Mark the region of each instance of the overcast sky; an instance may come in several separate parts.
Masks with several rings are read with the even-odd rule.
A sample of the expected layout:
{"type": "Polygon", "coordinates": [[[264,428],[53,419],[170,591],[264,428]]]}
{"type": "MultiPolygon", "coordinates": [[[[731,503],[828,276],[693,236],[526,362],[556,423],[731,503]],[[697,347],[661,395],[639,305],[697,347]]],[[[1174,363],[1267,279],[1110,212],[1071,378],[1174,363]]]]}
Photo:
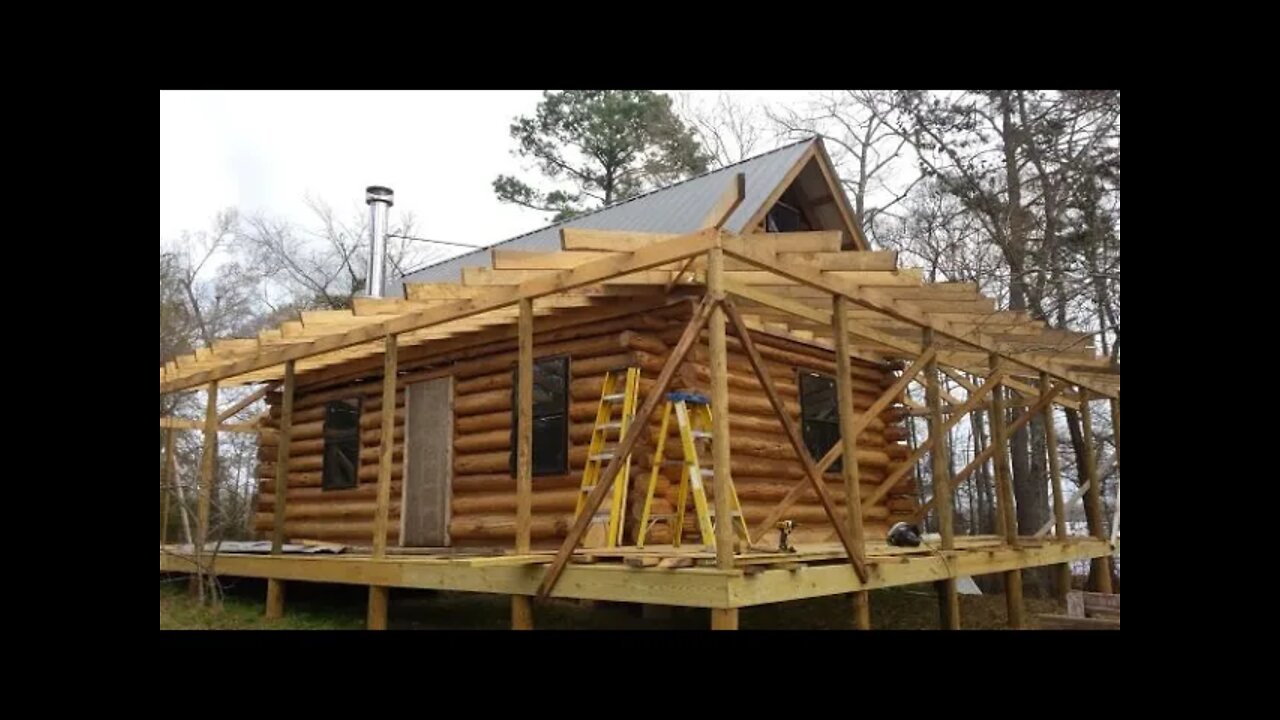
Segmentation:
{"type": "MultiPolygon", "coordinates": [[[[416,215],[416,235],[484,246],[545,225],[546,214],[497,202],[490,183],[501,173],[533,178],[510,153],[514,145],[507,129],[515,116],[534,112],[541,91],[515,91],[161,91],[160,96],[160,237],[168,241],[183,231],[207,230],[216,211],[235,206],[245,213],[264,211],[304,223],[312,220],[303,202],[307,195],[325,200],[343,216],[362,211],[366,185],[387,185],[395,191],[395,212],[409,210],[416,215]]],[[[800,91],[732,91],[743,102],[796,102],[808,94],[800,91]]],[[[695,98],[712,101],[721,91],[696,91],[695,98]]]]}

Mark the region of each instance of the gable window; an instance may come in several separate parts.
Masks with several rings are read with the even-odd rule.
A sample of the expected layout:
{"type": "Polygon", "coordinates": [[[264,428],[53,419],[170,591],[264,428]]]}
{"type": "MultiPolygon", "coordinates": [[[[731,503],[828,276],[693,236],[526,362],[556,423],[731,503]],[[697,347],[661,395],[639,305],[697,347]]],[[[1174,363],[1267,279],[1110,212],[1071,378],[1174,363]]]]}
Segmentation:
{"type": "Polygon", "coordinates": [[[808,230],[809,226],[798,209],[779,200],[773,207],[766,216],[765,227],[766,232],[790,232],[808,230]]]}
{"type": "Polygon", "coordinates": [[[324,444],[322,474],[322,490],[353,488],[358,485],[358,478],[360,443],[360,427],[361,399],[355,398],[329,402],[326,407],[323,431],[324,444]]]}
{"type": "MultiPolygon", "coordinates": [[[[841,441],[837,395],[835,379],[830,376],[802,370],[799,375],[800,397],[803,441],[815,463],[841,441]]],[[[842,472],[842,457],[830,466],[829,472],[842,472]]]]}
{"type": "MultiPolygon", "coordinates": [[[[559,475],[568,473],[568,406],[569,358],[564,356],[536,360],[533,369],[532,468],[534,476],[559,475]]],[[[518,400],[518,369],[513,371],[510,470],[513,477],[516,473],[519,405],[518,400]]]]}

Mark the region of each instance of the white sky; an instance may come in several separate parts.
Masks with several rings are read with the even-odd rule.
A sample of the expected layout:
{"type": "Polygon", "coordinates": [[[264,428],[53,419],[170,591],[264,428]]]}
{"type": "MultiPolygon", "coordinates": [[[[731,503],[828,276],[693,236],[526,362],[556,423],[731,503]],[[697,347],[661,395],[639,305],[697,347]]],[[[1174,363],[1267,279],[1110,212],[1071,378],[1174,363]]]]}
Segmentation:
{"type": "MultiPolygon", "coordinates": [[[[490,184],[501,172],[535,180],[509,152],[515,147],[507,129],[515,116],[533,114],[541,91],[161,91],[160,96],[160,239],[171,240],[181,232],[206,230],[217,211],[233,206],[248,214],[264,211],[306,224],[314,220],[302,201],[308,194],[328,202],[343,219],[364,210],[364,187],[378,183],[395,190],[394,218],[402,211],[414,212],[418,236],[484,246],[545,225],[546,214],[498,202],[490,184]]],[[[801,91],[731,91],[742,102],[796,102],[809,94],[801,91]]],[[[696,99],[713,101],[720,91],[691,92],[696,99]]]]}

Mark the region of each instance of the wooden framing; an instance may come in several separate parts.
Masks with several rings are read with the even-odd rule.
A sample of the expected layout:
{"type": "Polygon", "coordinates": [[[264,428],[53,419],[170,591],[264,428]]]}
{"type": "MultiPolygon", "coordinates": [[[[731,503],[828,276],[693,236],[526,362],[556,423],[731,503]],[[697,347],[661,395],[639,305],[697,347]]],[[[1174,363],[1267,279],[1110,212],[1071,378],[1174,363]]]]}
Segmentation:
{"type": "Polygon", "coordinates": [[[174,482],[174,452],[175,438],[173,428],[165,430],[165,446],[162,460],[163,464],[161,473],[160,486],[161,511],[160,516],[160,542],[162,546],[167,544],[168,536],[170,497],[170,488],[174,482]]]}
{"type": "MultiPolygon", "coordinates": [[[[1047,457],[1047,467],[1050,474],[1054,525],[1057,539],[1065,540],[1068,534],[1066,522],[1066,508],[1063,496],[1060,462],[1053,405],[1045,405],[1043,422],[1045,433],[1045,445],[1047,457]]],[[[1060,597],[1065,597],[1067,592],[1071,590],[1071,569],[1068,563],[1057,567],[1057,590],[1060,597]]],[[[1040,376],[1040,394],[1049,392],[1051,381],[1048,374],[1042,372],[1040,376]]]]}
{"type": "Polygon", "coordinates": [[[282,405],[277,444],[275,492],[274,525],[272,535],[272,554],[280,554],[285,541],[284,535],[287,497],[287,483],[290,452],[294,394],[296,384],[295,369],[295,361],[291,360],[286,362],[282,396],[282,405]]]}
{"type": "MultiPolygon", "coordinates": [[[[932,357],[925,369],[926,381],[926,400],[929,410],[928,423],[934,497],[944,499],[935,505],[943,552],[954,550],[955,544],[951,498],[952,494],[948,461],[950,454],[949,431],[944,428],[941,391],[937,361],[932,357]]],[[[955,579],[948,578],[937,583],[940,605],[941,626],[946,629],[957,630],[961,628],[958,589],[955,579]]],[[[922,345],[932,351],[934,342],[933,330],[927,327],[922,334],[922,345]]]]}
{"type": "MultiPolygon", "coordinates": [[[[1035,567],[1097,557],[1114,551],[1109,545],[1092,537],[1078,537],[1064,543],[1052,539],[1018,548],[998,546],[958,552],[944,557],[928,552],[907,556],[871,556],[867,582],[861,582],[849,563],[801,564],[803,569],[766,567],[758,572],[747,572],[743,565],[727,571],[712,567],[638,568],[619,563],[570,564],[563,570],[563,581],[550,593],[551,597],[709,608],[736,608],[921,583],[930,583],[950,577],[974,576],[1005,572],[1012,568],[1035,567]]],[[[534,595],[549,573],[548,555],[466,559],[392,555],[380,560],[348,554],[321,557],[312,555],[255,555],[223,553],[214,562],[217,573],[224,576],[276,578],[288,582],[314,582],[490,593],[509,596],[534,595]]],[[[165,549],[160,554],[160,572],[191,572],[192,558],[165,549]]]]}
{"type": "MultiPolygon", "coordinates": [[[[269,613],[283,607],[284,581],[353,582],[370,586],[368,627],[385,628],[389,587],[431,587],[498,592],[512,596],[512,627],[532,627],[532,595],[714,607],[713,627],[737,627],[737,607],[841,592],[854,594],[855,625],[869,626],[865,590],[915,582],[940,582],[944,627],[960,626],[953,579],[965,575],[1004,572],[1012,627],[1023,625],[1020,568],[1109,555],[1096,481],[1090,498],[1092,537],[1032,541],[1018,537],[1008,465],[1007,435],[1041,413],[1052,429],[1052,403],[1079,404],[1090,442],[1089,397],[1114,398],[1118,458],[1118,370],[1097,356],[1085,336],[1046,328],[1020,313],[997,312],[995,302],[965,284],[924,284],[918,271],[897,268],[891,253],[840,253],[840,231],[736,236],[718,229],[743,195],[740,179],[705,220],[720,222],[680,236],[562,228],[562,253],[493,252],[493,267],[464,272],[464,283],[410,285],[405,300],[363,299],[353,311],[310,312],[254,339],[228,341],[172,361],[161,368],[161,393],[209,387],[201,471],[199,548],[207,536],[214,439],[223,421],[266,394],[266,386],[218,416],[215,397],[220,384],[283,382],[288,400],[277,445],[275,556],[217,558],[235,573],[269,578],[269,613]],[[332,384],[374,374],[377,353],[383,354],[382,408],[396,406],[398,359],[513,340],[518,351],[516,526],[513,555],[484,564],[394,557],[386,547],[396,413],[382,413],[372,557],[297,558],[281,554],[292,397],[297,376],[332,384]],[[717,518],[730,519],[728,322],[803,469],[802,476],[752,533],[757,540],[806,489],[813,489],[841,544],[837,553],[821,556],[849,563],[789,562],[798,568],[745,572],[757,550],[734,547],[732,522],[717,522],[716,568],[605,567],[570,565],[591,516],[603,501],[679,368],[706,326],[715,438],[714,484],[717,518]],[[531,553],[533,318],[561,312],[604,317],[701,295],[692,317],[662,365],[631,425],[554,555],[531,553]],[[948,477],[946,438],[951,428],[992,392],[992,443],[984,455],[995,460],[1003,545],[984,553],[957,549],[949,501],[939,504],[943,544],[937,556],[893,559],[867,553],[862,518],[926,452],[932,453],[935,498],[948,499],[967,471],[948,477]],[[769,346],[777,338],[834,352],[841,441],[817,463],[812,460],[752,337],[769,346]],[[903,391],[916,380],[926,387],[929,439],[863,498],[857,462],[844,462],[845,515],[839,515],[822,475],[838,457],[858,457],[858,433],[883,411],[903,401],[903,391]],[[854,411],[851,358],[874,363],[910,358],[910,366],[860,413],[854,411]],[[943,397],[939,373],[963,378],[953,370],[987,376],[982,386],[964,381],[969,398],[943,397]],[[1002,384],[1028,394],[1028,410],[1013,423],[1006,423],[1002,384]],[[1079,388],[1079,401],[1061,394],[1067,383],[1079,388]]],[[[182,567],[182,558],[162,552],[161,569],[182,567]]],[[[1055,523],[1064,512],[1059,486],[1055,496],[1055,523]]]]}
{"type": "MultiPolygon", "coordinates": [[[[997,501],[999,516],[1002,520],[1002,532],[1011,546],[1017,546],[1018,542],[1016,512],[1014,506],[1014,495],[1008,457],[1008,432],[1006,425],[1004,398],[1005,391],[1003,387],[997,386],[991,396],[990,422],[997,491],[997,501]]],[[[1012,569],[1004,574],[1009,626],[1016,629],[1024,627],[1025,621],[1022,594],[1022,580],[1020,570],[1012,569]]],[[[992,363],[996,364],[999,359],[993,356],[992,363]]]]}
{"type": "MultiPolygon", "coordinates": [[[[1082,429],[1083,451],[1085,466],[1083,476],[1088,484],[1084,493],[1084,505],[1090,534],[1101,540],[1107,539],[1099,478],[1098,474],[1090,404],[1091,397],[1087,390],[1082,387],[1080,414],[1082,429]]],[[[1098,559],[1096,578],[1098,592],[1112,593],[1110,555],[1098,559]]]]}
{"type": "MultiPolygon", "coordinates": [[[[727,569],[733,566],[735,537],[732,505],[730,499],[733,493],[730,466],[729,392],[727,380],[728,366],[725,329],[726,315],[724,305],[725,294],[723,285],[724,263],[723,252],[717,248],[708,252],[707,298],[713,305],[708,324],[708,345],[712,378],[711,395],[714,499],[717,567],[727,569]]],[[[745,345],[750,340],[744,335],[740,338],[745,345]]]]}
{"type": "MultiPolygon", "coordinates": [[[[837,371],[836,375],[837,397],[843,456],[849,458],[856,458],[858,426],[853,400],[851,354],[847,320],[849,301],[845,298],[837,296],[833,298],[832,329],[835,341],[837,371]]],[[[860,556],[865,556],[865,537],[862,514],[859,465],[852,460],[842,464],[846,502],[846,518],[848,535],[853,541],[860,556]]],[[[869,595],[865,590],[853,593],[854,624],[857,629],[870,629],[869,595]]]]}

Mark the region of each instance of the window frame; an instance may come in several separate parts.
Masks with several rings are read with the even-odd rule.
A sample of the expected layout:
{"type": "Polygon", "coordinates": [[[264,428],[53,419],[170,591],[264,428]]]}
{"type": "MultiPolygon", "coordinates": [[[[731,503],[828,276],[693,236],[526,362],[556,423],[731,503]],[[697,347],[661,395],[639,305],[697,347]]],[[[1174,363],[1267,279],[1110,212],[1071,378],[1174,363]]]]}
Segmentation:
{"type": "Polygon", "coordinates": [[[325,403],[325,415],[322,429],[323,447],[321,477],[321,492],[352,489],[359,486],[361,435],[360,421],[363,413],[363,398],[359,396],[335,399],[325,403]],[[331,455],[335,452],[342,453],[341,444],[353,447],[351,482],[339,484],[334,482],[338,470],[330,465],[331,455]],[[353,428],[341,429],[330,428],[332,410],[336,405],[355,409],[355,423],[353,428]]]}
{"type": "MultiPolygon", "coordinates": [[[[804,444],[812,459],[816,464],[831,448],[840,444],[842,440],[840,426],[840,410],[836,376],[806,368],[798,368],[797,373],[797,387],[799,395],[801,433],[804,444]],[[830,383],[831,411],[835,419],[824,419],[806,402],[807,394],[805,388],[807,378],[812,382],[814,378],[830,383]],[[815,448],[824,445],[829,439],[830,443],[824,450],[815,455],[815,448]],[[811,431],[818,430],[817,426],[824,428],[821,434],[815,436],[811,431]]],[[[843,455],[826,470],[832,473],[843,472],[843,455]]]]}
{"type": "MultiPolygon", "coordinates": [[[[551,412],[539,413],[536,396],[533,404],[531,450],[532,477],[568,475],[569,471],[569,439],[570,421],[569,414],[572,402],[570,394],[572,364],[570,355],[554,355],[534,359],[533,364],[535,389],[538,384],[537,374],[539,366],[554,363],[563,363],[564,386],[561,393],[562,405],[551,412]],[[547,462],[540,465],[538,448],[552,442],[560,451],[559,463],[553,465],[547,462]],[[545,421],[560,417],[558,437],[543,440],[539,438],[540,420],[545,421]]],[[[515,477],[517,473],[519,404],[518,395],[519,367],[513,369],[511,398],[512,414],[509,465],[511,477],[515,477]]]]}

